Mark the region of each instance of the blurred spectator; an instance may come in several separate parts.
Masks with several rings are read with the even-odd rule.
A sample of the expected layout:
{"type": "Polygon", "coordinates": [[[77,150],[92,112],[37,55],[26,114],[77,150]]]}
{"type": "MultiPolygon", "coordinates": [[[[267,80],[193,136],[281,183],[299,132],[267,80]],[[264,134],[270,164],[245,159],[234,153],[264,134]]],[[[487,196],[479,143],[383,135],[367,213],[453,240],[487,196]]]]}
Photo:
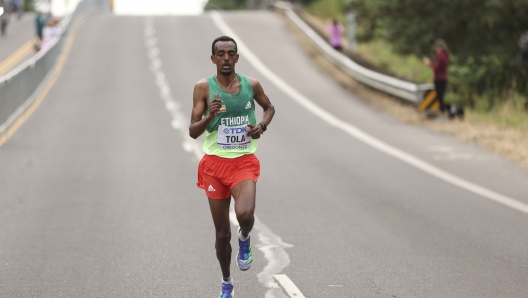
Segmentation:
{"type": "Polygon", "coordinates": [[[42,35],[42,41],[40,49],[45,50],[51,46],[56,39],[60,38],[60,37],[62,33],[62,29],[59,25],[59,23],[58,19],[52,18],[50,18],[47,22],[47,23],[43,30],[42,35]]]}
{"type": "Polygon", "coordinates": [[[21,0],[11,0],[11,11],[16,14],[18,19],[19,19],[22,17],[23,11],[23,6],[24,2],[21,0]]]}
{"type": "Polygon", "coordinates": [[[335,18],[332,22],[327,25],[327,31],[330,35],[329,40],[330,45],[335,49],[339,51],[342,51],[343,47],[343,37],[344,29],[343,25],[339,23],[335,18]]]}
{"type": "Polygon", "coordinates": [[[423,62],[433,69],[434,73],[434,81],[435,89],[437,93],[437,98],[440,104],[441,116],[440,120],[447,120],[446,106],[444,100],[445,91],[447,86],[447,71],[450,63],[449,56],[449,51],[447,45],[444,40],[438,39],[434,44],[434,47],[436,55],[433,63],[428,57],[423,57],[423,62]]]}
{"type": "Polygon", "coordinates": [[[43,10],[39,9],[36,15],[35,20],[36,29],[36,33],[40,41],[41,40],[42,42],[42,36],[43,30],[48,20],[48,16],[45,14],[44,14],[43,10]]]}
{"type": "Polygon", "coordinates": [[[10,10],[10,6],[7,0],[0,0],[0,35],[3,36],[5,35],[9,20],[11,11],[10,10]]]}
{"type": "Polygon", "coordinates": [[[526,32],[526,33],[522,35],[518,43],[519,48],[521,56],[524,66],[528,68],[528,32],[526,32]]]}

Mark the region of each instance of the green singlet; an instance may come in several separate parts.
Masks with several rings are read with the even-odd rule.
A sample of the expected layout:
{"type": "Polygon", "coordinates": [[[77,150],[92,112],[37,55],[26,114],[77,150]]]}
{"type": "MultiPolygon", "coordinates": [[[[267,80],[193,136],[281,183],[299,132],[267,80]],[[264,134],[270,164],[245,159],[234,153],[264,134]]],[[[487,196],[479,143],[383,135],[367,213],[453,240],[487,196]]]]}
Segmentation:
{"type": "MultiPolygon", "coordinates": [[[[247,124],[251,124],[256,125],[254,94],[251,83],[245,75],[236,74],[237,78],[240,83],[240,91],[236,94],[231,94],[224,91],[218,84],[214,76],[206,78],[209,86],[210,102],[214,100],[215,94],[218,94],[219,99],[223,101],[221,109],[207,127],[203,148],[202,149],[206,154],[218,156],[224,158],[235,158],[256,152],[258,140],[252,138],[246,135],[247,124]]],[[[207,116],[209,112],[208,107],[203,116],[207,116]]]]}

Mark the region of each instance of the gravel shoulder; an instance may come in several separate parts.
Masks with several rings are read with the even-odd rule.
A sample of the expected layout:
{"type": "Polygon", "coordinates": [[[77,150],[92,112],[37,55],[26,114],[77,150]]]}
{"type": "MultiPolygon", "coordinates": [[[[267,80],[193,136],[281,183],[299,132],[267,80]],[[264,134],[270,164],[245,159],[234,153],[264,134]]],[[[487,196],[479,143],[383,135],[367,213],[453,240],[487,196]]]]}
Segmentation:
{"type": "MultiPolygon", "coordinates": [[[[345,88],[378,109],[405,123],[425,127],[432,130],[448,134],[460,140],[474,143],[514,163],[528,172],[528,131],[519,128],[505,127],[500,125],[478,121],[470,112],[466,111],[466,116],[463,121],[455,120],[442,123],[437,122],[426,114],[420,112],[413,106],[398,99],[363,85],[335,66],[319,52],[303,34],[292,24],[288,21],[288,27],[295,38],[309,54],[320,68],[333,77],[345,88]]],[[[324,26],[324,24],[313,23],[314,26],[324,26]]]]}

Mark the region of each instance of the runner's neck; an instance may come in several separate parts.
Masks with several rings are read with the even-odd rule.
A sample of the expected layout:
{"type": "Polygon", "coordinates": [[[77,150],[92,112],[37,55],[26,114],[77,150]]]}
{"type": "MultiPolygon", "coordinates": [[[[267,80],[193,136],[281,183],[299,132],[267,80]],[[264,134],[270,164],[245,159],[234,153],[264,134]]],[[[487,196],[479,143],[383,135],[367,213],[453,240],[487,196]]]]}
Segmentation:
{"type": "Polygon", "coordinates": [[[240,90],[240,85],[239,81],[235,72],[234,72],[228,76],[226,76],[218,72],[215,76],[216,83],[218,84],[221,90],[227,93],[232,94],[237,94],[240,90]]]}

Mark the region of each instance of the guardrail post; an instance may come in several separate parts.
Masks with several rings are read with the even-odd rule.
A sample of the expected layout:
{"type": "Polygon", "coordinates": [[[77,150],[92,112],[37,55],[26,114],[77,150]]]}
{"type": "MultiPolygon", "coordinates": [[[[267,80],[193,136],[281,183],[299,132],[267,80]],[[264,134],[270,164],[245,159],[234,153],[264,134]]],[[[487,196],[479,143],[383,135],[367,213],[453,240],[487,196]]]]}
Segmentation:
{"type": "Polygon", "coordinates": [[[350,51],[355,52],[356,48],[356,16],[355,12],[351,9],[350,9],[347,16],[348,20],[348,29],[349,49],[350,51]]]}

